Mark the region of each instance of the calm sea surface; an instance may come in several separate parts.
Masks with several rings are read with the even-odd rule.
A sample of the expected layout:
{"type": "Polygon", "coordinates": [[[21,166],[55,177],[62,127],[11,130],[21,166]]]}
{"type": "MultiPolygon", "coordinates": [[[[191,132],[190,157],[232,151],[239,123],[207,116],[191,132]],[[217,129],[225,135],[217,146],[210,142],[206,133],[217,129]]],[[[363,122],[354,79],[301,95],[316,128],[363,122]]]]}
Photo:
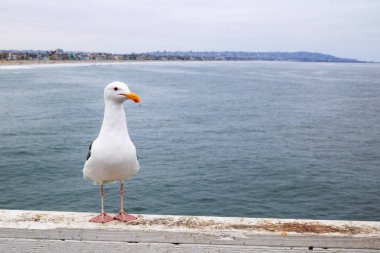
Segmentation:
{"type": "MultiPolygon", "coordinates": [[[[161,62],[155,63],[129,63],[121,65],[98,65],[52,66],[0,68],[0,209],[24,209],[98,212],[100,207],[99,188],[81,177],[89,143],[96,138],[102,122],[103,112],[103,87],[113,80],[125,81],[142,98],[142,107],[128,101],[125,106],[130,134],[137,148],[141,167],[140,173],[126,183],[126,209],[134,213],[328,219],[380,220],[380,64],[292,63],[265,62],[161,62]]],[[[118,184],[106,185],[106,211],[118,212],[119,202],[118,184]]]]}

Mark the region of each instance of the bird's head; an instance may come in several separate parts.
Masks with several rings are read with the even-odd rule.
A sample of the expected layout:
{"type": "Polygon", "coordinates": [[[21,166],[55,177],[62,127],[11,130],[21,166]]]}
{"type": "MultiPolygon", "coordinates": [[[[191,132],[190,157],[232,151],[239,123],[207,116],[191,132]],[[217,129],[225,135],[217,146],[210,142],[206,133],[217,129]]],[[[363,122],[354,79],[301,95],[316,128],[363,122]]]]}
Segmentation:
{"type": "Polygon", "coordinates": [[[104,93],[104,97],[106,100],[110,100],[115,102],[122,103],[127,100],[129,99],[137,103],[140,103],[140,99],[138,95],[130,91],[128,87],[125,83],[117,81],[116,81],[109,84],[105,87],[104,93]]]}

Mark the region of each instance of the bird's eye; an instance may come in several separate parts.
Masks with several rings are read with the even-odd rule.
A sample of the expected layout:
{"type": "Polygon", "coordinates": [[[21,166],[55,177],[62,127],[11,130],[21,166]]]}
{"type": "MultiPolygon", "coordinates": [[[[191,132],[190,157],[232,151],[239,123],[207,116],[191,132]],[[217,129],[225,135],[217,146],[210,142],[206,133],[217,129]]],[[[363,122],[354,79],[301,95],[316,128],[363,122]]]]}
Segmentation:
{"type": "Polygon", "coordinates": [[[118,87],[114,87],[114,90],[117,91],[118,89],[118,87]]]}

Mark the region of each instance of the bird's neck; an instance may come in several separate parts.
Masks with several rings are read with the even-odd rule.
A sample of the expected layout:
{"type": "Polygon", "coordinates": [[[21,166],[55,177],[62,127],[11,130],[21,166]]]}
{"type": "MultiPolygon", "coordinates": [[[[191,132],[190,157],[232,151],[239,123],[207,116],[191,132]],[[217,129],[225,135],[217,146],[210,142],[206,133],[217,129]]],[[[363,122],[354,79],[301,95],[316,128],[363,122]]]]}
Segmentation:
{"type": "Polygon", "coordinates": [[[113,101],[105,101],[105,108],[103,121],[102,126],[100,131],[100,135],[108,133],[124,133],[128,134],[126,118],[124,108],[122,103],[118,103],[113,101]]]}

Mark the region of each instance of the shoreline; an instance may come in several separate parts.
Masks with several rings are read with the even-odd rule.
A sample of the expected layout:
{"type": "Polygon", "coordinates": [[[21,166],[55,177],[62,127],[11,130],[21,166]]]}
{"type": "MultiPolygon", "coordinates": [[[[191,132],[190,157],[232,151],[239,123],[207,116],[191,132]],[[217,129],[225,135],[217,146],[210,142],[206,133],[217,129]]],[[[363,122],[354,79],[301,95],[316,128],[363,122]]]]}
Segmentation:
{"type": "Polygon", "coordinates": [[[11,66],[34,65],[39,65],[72,64],[118,64],[127,63],[158,62],[268,62],[289,63],[287,62],[296,63],[342,63],[347,64],[352,63],[356,64],[357,63],[363,64],[364,63],[378,63],[376,62],[337,62],[319,61],[321,62],[315,61],[277,61],[255,60],[39,60],[12,60],[8,61],[0,60],[0,66],[11,66]]]}
{"type": "Polygon", "coordinates": [[[16,60],[12,61],[0,61],[0,66],[4,66],[9,65],[7,66],[20,65],[36,65],[55,64],[74,64],[76,63],[80,64],[85,63],[115,63],[132,62],[136,62],[138,61],[119,60],[121,61],[115,60],[106,60],[102,61],[92,60],[43,60],[39,61],[35,60],[16,60]]]}

